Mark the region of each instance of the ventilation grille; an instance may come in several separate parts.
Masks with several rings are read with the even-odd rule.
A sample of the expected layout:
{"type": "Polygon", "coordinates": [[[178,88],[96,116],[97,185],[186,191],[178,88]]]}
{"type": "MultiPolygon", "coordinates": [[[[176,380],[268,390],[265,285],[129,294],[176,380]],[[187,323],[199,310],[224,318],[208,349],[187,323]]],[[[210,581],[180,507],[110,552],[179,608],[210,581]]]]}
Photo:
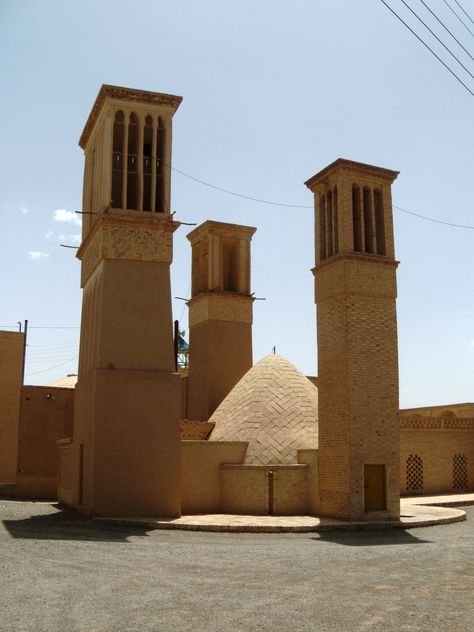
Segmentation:
{"type": "Polygon", "coordinates": [[[406,491],[423,491],[423,466],[422,459],[416,454],[410,454],[407,460],[406,469],[406,474],[407,478],[406,483],[406,491]]]}

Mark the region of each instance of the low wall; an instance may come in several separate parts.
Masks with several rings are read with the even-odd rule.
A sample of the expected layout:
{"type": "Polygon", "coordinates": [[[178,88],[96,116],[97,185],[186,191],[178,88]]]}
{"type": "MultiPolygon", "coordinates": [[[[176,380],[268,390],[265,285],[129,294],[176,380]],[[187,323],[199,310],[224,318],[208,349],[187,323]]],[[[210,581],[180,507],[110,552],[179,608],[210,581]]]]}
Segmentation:
{"type": "Polygon", "coordinates": [[[222,464],[221,469],[221,511],[225,513],[251,515],[306,515],[309,509],[308,488],[308,476],[309,466],[305,464],[264,466],[254,465],[238,465],[222,464]]]}
{"type": "Polygon", "coordinates": [[[319,512],[319,453],[317,449],[301,449],[297,451],[297,459],[299,464],[304,464],[308,465],[307,483],[308,505],[308,512],[310,515],[317,516],[319,512]]]}
{"type": "Polygon", "coordinates": [[[220,502],[220,463],[240,463],[244,461],[248,445],[247,442],[225,442],[192,441],[181,441],[181,512],[185,514],[218,513],[220,502]]]}
{"type": "Polygon", "coordinates": [[[24,333],[0,331],[0,483],[15,484],[17,476],[18,438],[23,361],[24,339],[24,333]]]}
{"type": "Polygon", "coordinates": [[[400,420],[400,488],[402,494],[430,494],[474,491],[474,418],[432,417],[402,418],[400,420]],[[458,487],[464,478],[464,470],[466,486],[458,487]]]}
{"type": "Polygon", "coordinates": [[[30,386],[26,386],[22,388],[19,430],[18,466],[16,489],[16,494],[18,498],[57,499],[58,469],[58,458],[57,441],[66,438],[73,436],[74,389],[65,388],[30,386]]]}

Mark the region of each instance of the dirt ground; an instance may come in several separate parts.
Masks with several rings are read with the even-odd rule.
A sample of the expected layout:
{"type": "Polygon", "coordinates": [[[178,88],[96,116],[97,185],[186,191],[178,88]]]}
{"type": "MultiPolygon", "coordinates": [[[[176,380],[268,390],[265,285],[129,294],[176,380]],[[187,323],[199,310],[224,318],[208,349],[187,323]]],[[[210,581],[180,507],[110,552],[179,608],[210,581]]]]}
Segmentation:
{"type": "Polygon", "coordinates": [[[455,524],[409,530],[288,534],[242,534],[171,531],[153,531],[96,524],[49,504],[0,500],[0,632],[65,632],[246,631],[406,631],[471,632],[474,628],[474,507],[466,507],[468,521],[455,524]]]}

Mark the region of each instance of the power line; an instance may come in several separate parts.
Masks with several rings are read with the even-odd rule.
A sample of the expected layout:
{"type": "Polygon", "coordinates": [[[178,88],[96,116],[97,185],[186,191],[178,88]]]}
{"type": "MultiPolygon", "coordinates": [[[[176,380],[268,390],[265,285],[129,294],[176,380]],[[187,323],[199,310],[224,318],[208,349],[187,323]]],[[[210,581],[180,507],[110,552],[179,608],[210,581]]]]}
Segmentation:
{"type": "Polygon", "coordinates": [[[77,344],[77,339],[69,341],[53,343],[33,344],[34,345],[28,344],[28,348],[30,351],[33,350],[37,350],[37,348],[42,347],[49,347],[47,348],[56,347],[64,347],[73,346],[77,344]]]}
{"type": "Polygon", "coordinates": [[[454,0],[458,6],[463,12],[471,22],[472,23],[474,24],[474,22],[467,12],[465,10],[457,0],[454,0]]]}
{"type": "Polygon", "coordinates": [[[54,330],[61,329],[80,329],[80,326],[29,326],[29,329],[56,329],[54,330]]]}
{"type": "MultiPolygon", "coordinates": [[[[246,199],[271,205],[282,206],[293,208],[309,209],[313,209],[313,205],[304,205],[284,204],[267,200],[263,200],[229,190],[209,183],[203,180],[196,178],[185,172],[171,167],[174,170],[182,175],[211,188],[227,193],[227,194],[246,199]]],[[[393,205],[394,208],[401,211],[415,216],[425,220],[460,228],[470,229],[474,229],[474,226],[464,225],[443,221],[419,214],[397,206],[393,205]]]]}
{"type": "Polygon", "coordinates": [[[397,206],[393,205],[394,208],[403,212],[425,220],[430,221],[436,223],[458,228],[469,229],[474,230],[474,226],[458,224],[432,218],[407,210],[397,206]]]}
{"type": "Polygon", "coordinates": [[[462,19],[455,11],[447,1],[448,0],[443,0],[444,3],[458,19],[473,37],[474,35],[474,34],[465,23],[462,19]]]}
{"type": "Polygon", "coordinates": [[[235,192],[206,182],[197,178],[170,165],[168,165],[172,170],[192,180],[216,190],[238,197],[265,204],[291,208],[313,208],[310,206],[282,203],[256,198],[235,192]]]}
{"type": "Polygon", "coordinates": [[[405,0],[400,0],[409,10],[425,27],[446,50],[462,67],[473,79],[474,76],[444,43],[418,15],[407,3],[405,0]]]}
{"type": "Polygon", "coordinates": [[[26,374],[25,377],[27,377],[47,372],[55,369],[65,365],[66,364],[74,360],[77,360],[77,356],[74,356],[66,361],[54,366],[47,369],[26,374]]]}
{"type": "Polygon", "coordinates": [[[406,28],[432,53],[438,60],[457,80],[472,96],[474,96],[474,92],[465,84],[445,62],[435,53],[429,45],[425,43],[423,39],[398,15],[384,0],[380,0],[396,17],[399,21],[403,23],[406,28]]]}
{"type": "Polygon", "coordinates": [[[471,54],[464,46],[456,37],[446,26],[431,9],[426,3],[424,0],[420,0],[422,3],[431,14],[441,25],[457,43],[466,53],[471,59],[472,60],[474,60],[474,58],[471,54]]]}

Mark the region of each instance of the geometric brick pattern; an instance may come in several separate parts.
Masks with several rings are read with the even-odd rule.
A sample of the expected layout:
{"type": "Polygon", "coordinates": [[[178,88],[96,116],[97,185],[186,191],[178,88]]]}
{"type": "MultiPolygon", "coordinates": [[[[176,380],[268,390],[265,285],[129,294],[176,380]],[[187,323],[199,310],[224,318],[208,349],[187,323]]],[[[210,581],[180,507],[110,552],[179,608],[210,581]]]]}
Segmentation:
{"type": "Polygon", "coordinates": [[[191,421],[183,418],[180,422],[180,440],[207,440],[214,427],[214,424],[209,422],[191,421]]]}
{"type": "Polygon", "coordinates": [[[424,417],[400,417],[400,428],[421,429],[433,429],[456,430],[474,430],[474,418],[460,418],[424,417]]]}
{"type": "Polygon", "coordinates": [[[297,450],[304,448],[318,448],[318,392],[316,387],[286,359],[277,355],[268,355],[260,361],[245,374],[216,410],[209,421],[216,423],[210,441],[249,441],[245,463],[262,465],[277,464],[297,464],[297,450]]]}
{"type": "Polygon", "coordinates": [[[410,454],[407,460],[406,467],[406,491],[423,491],[423,466],[422,459],[416,454],[410,454]]]}
{"type": "Polygon", "coordinates": [[[455,454],[453,458],[453,490],[464,490],[468,488],[467,465],[467,460],[466,455],[462,454],[455,454]]]}

